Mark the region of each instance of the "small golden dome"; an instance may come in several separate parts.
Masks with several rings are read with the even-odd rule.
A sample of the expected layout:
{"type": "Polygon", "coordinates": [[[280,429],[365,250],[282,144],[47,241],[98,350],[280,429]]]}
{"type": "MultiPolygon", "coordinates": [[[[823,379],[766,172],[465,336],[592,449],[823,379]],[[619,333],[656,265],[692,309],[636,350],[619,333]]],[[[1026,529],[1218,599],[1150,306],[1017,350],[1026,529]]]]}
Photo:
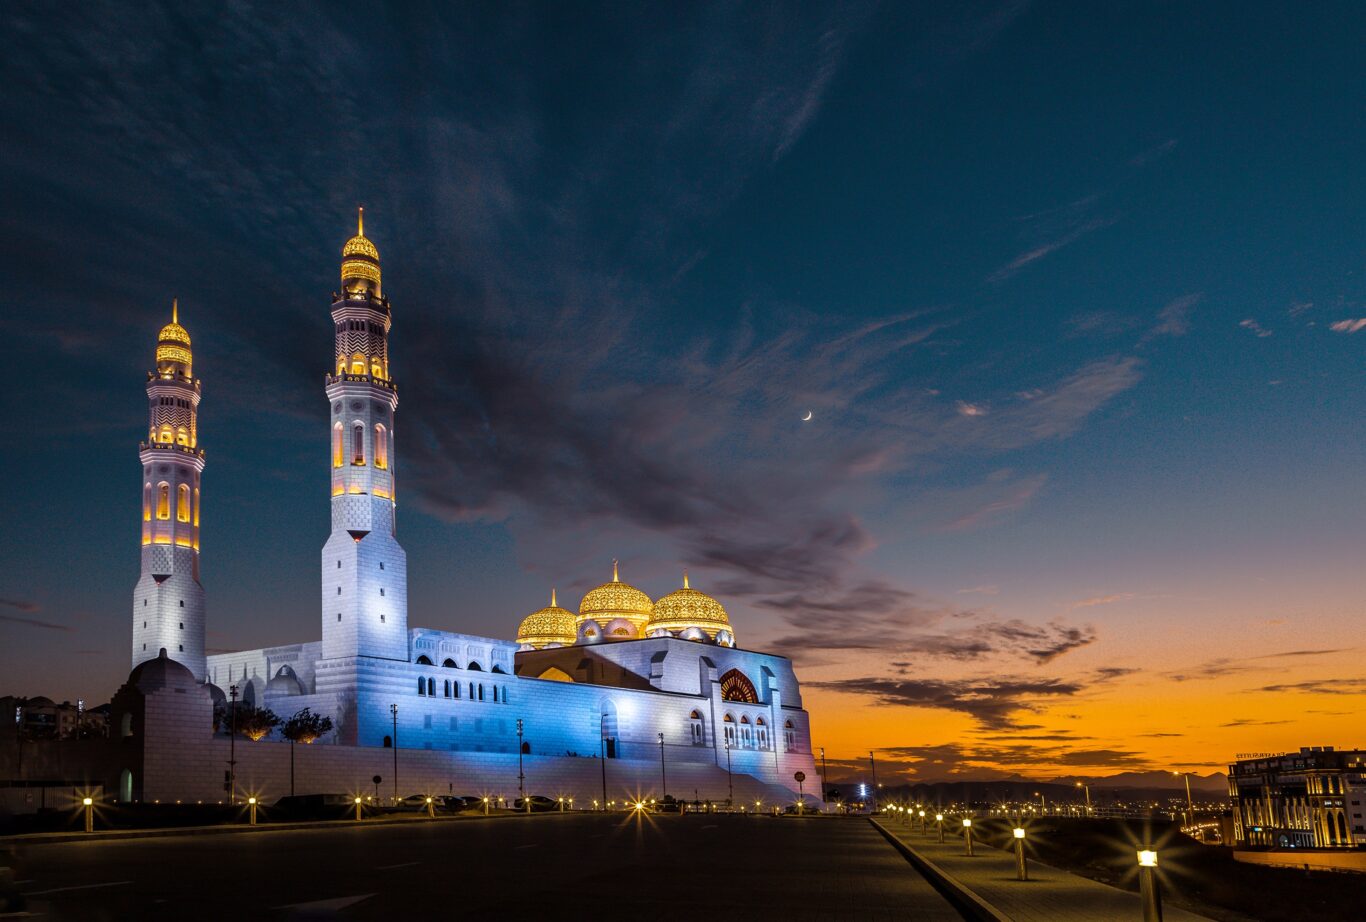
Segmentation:
{"type": "Polygon", "coordinates": [[[690,588],[685,570],[683,587],[656,601],[653,614],[647,626],[647,632],[662,629],[672,632],[679,632],[695,626],[712,638],[718,631],[730,629],[727,613],[721,603],[708,595],[690,588]]]}
{"type": "Polygon", "coordinates": [[[576,641],[576,621],[573,613],[557,605],[554,590],[552,590],[551,605],[532,613],[522,620],[517,632],[517,642],[540,648],[550,644],[571,645],[576,641]]]}
{"type": "Polygon", "coordinates": [[[376,247],[363,233],[363,208],[359,208],[357,234],[345,243],[342,252],[341,278],[344,285],[348,280],[363,279],[372,282],[376,285],[380,285],[380,258],[376,247]]]}
{"type": "Polygon", "coordinates": [[[173,299],[173,314],[172,321],[163,327],[158,334],[158,342],[155,353],[156,362],[160,365],[164,363],[180,363],[187,367],[187,373],[192,360],[191,340],[187,330],[178,323],[178,299],[173,299]]]}
{"type": "Polygon", "coordinates": [[[614,561],[614,572],[612,581],[601,585],[589,591],[579,605],[578,625],[589,619],[605,624],[613,619],[622,618],[636,625],[638,629],[643,627],[653,613],[654,605],[648,595],[635,587],[620,581],[616,561],[614,561]]]}

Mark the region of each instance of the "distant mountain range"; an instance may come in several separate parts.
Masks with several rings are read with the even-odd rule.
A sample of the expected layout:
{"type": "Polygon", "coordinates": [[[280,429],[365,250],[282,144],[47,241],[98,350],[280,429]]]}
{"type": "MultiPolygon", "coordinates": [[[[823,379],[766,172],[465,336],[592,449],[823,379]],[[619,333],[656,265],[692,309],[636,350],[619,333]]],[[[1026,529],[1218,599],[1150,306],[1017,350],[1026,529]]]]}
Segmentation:
{"type": "MultiPolygon", "coordinates": [[[[1067,776],[1045,781],[1018,776],[976,781],[950,780],[883,785],[882,797],[912,797],[933,802],[970,801],[1005,802],[1031,802],[1040,794],[1050,802],[1082,802],[1085,796],[1078,783],[1089,785],[1092,804],[1100,805],[1120,799],[1151,799],[1184,798],[1185,783],[1182,777],[1161,771],[1140,771],[1101,777],[1067,776]]],[[[1202,776],[1192,774],[1190,778],[1192,795],[1199,799],[1227,795],[1227,775],[1217,772],[1202,776]]],[[[837,788],[847,797],[858,793],[859,782],[831,783],[830,788],[837,788]]]]}

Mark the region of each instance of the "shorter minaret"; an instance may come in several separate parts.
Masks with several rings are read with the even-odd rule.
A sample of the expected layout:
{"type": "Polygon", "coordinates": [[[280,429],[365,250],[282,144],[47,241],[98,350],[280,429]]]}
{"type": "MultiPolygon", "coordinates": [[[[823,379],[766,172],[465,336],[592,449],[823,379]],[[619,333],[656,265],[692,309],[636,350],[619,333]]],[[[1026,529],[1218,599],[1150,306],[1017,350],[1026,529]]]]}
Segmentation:
{"type": "Polygon", "coordinates": [[[188,332],[178,322],[178,303],[173,301],[171,322],[161,329],[155,352],[156,370],[148,373],[146,388],[149,401],[149,438],[139,446],[143,471],[141,549],[141,575],[134,592],[131,666],[158,657],[160,650],[189,669],[200,681],[206,681],[204,592],[199,577],[201,475],[205,456],[197,441],[197,409],[201,395],[201,382],[193,378],[191,342],[188,332]]]}

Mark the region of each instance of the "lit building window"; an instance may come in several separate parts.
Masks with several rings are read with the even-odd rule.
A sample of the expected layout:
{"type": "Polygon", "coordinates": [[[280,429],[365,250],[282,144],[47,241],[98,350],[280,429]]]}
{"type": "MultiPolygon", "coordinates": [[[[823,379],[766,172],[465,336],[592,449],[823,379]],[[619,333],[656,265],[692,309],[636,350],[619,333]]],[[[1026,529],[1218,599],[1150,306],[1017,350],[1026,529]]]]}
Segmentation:
{"type": "Polygon", "coordinates": [[[364,444],[364,426],[359,423],[354,423],[353,428],[352,465],[361,466],[365,465],[364,444]]]}
{"type": "Polygon", "coordinates": [[[177,521],[184,523],[188,523],[191,517],[190,500],[190,489],[188,485],[184,484],[180,484],[177,488],[177,521]]]}
{"type": "Polygon", "coordinates": [[[374,446],[375,466],[380,469],[387,469],[387,432],[385,428],[382,424],[375,424],[374,446]]]}
{"type": "Polygon", "coordinates": [[[365,375],[367,365],[366,356],[360,353],[355,353],[352,358],[351,363],[351,373],[355,375],[365,375]]]}
{"type": "Polygon", "coordinates": [[[168,483],[163,482],[158,487],[157,519],[162,520],[168,520],[170,516],[170,488],[168,483]]]}
{"type": "Polygon", "coordinates": [[[339,422],[334,425],[333,448],[333,463],[334,467],[338,468],[342,467],[344,455],[343,436],[343,431],[342,424],[339,422]]]}
{"type": "Polygon", "coordinates": [[[151,517],[151,482],[145,484],[144,491],[144,521],[150,521],[151,517]]]}

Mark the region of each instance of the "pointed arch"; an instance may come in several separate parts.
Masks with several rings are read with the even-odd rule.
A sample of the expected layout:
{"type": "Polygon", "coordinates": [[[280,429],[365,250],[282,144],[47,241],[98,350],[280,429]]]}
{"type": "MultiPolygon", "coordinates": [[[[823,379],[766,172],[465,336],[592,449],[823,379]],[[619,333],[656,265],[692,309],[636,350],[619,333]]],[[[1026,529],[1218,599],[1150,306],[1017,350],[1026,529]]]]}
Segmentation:
{"type": "Polygon", "coordinates": [[[720,683],[722,700],[738,701],[748,703],[760,703],[753,683],[741,672],[737,669],[732,669],[721,676],[720,683]]]}
{"type": "Polygon", "coordinates": [[[152,486],[150,482],[146,482],[144,488],[143,515],[144,521],[150,521],[152,504],[151,494],[152,486]]]}
{"type": "Polygon", "coordinates": [[[170,484],[164,481],[158,484],[157,517],[160,520],[169,520],[170,516],[170,484]]]}
{"type": "Polygon", "coordinates": [[[381,469],[387,469],[388,463],[388,444],[387,431],[384,425],[376,423],[374,427],[374,451],[375,467],[381,469]]]}
{"type": "Polygon", "coordinates": [[[191,518],[191,505],[190,488],[188,484],[181,483],[177,488],[177,508],[176,515],[177,521],[184,523],[190,522],[191,518]]]}
{"type": "Polygon", "coordinates": [[[359,421],[355,421],[352,425],[352,465],[357,466],[364,466],[365,462],[365,449],[364,445],[365,431],[364,425],[359,421]]]}
{"type": "Polygon", "coordinates": [[[333,426],[333,464],[334,468],[339,468],[343,466],[344,456],[344,436],[342,423],[339,421],[333,426]]]}
{"type": "Polygon", "coordinates": [[[365,375],[367,364],[366,356],[358,352],[353,354],[351,361],[351,374],[356,375],[365,375]]]}

